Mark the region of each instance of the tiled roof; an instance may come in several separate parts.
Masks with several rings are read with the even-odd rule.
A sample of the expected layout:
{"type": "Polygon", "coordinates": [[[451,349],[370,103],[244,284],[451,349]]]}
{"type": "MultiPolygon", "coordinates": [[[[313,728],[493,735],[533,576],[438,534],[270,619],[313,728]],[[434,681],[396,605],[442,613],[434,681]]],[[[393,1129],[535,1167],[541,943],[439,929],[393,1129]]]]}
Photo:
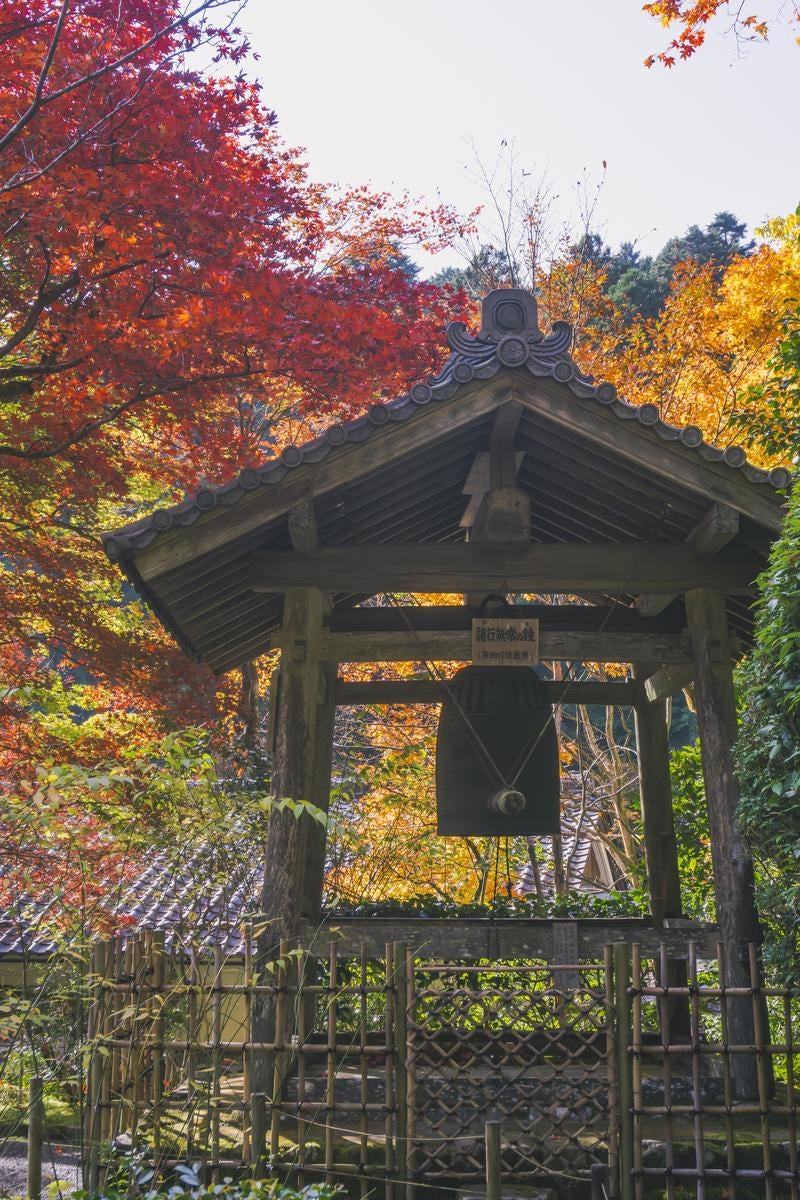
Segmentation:
{"type": "MultiPolygon", "coordinates": [[[[568,889],[585,893],[608,894],[609,885],[586,876],[592,849],[603,855],[607,853],[599,835],[600,822],[608,807],[608,798],[594,795],[582,802],[580,779],[572,772],[562,772],[561,822],[563,863],[567,869],[566,885],[568,889]]],[[[519,874],[518,888],[524,895],[533,895],[536,890],[532,868],[527,863],[519,874]]],[[[539,867],[543,890],[549,897],[556,894],[553,868],[543,864],[539,867]]],[[[552,838],[541,838],[545,859],[552,858],[552,838]]]]}
{"type": "Polygon", "coordinates": [[[439,375],[413,386],[407,394],[388,402],[374,405],[366,414],[351,421],[330,426],[322,436],[300,446],[291,445],[258,468],[247,467],[236,478],[216,488],[205,488],[178,505],[160,510],[128,526],[103,535],[104,548],[111,561],[120,561],[151,545],[167,531],[191,526],[204,514],[217,507],[231,507],[255,489],[277,485],[291,472],[306,466],[311,467],[347,447],[364,443],[386,425],[407,423],[427,406],[448,400],[476,380],[490,380],[503,371],[526,371],[534,377],[551,379],[565,386],[577,399],[605,407],[621,421],[637,421],[666,442],[676,442],[695,451],[706,463],[721,463],[742,474],[752,483],[782,491],[791,483],[791,472],[780,466],[767,471],[748,462],[745,451],[735,444],[724,448],[706,443],[698,426],[676,426],[662,420],[656,404],[633,405],[618,396],[613,384],[595,381],[580,371],[570,354],[572,327],[558,320],[548,335],[540,333],[535,298],[517,288],[491,292],[484,300],[482,330],[474,337],[461,322],[452,323],[446,332],[451,354],[439,375]]]}
{"type": "MultiPolygon", "coordinates": [[[[111,923],[123,932],[147,929],[164,930],[168,949],[176,942],[190,942],[203,950],[219,945],[227,956],[243,953],[242,923],[259,909],[264,860],[259,846],[226,861],[225,873],[220,872],[213,846],[204,846],[178,857],[173,852],[159,852],[126,883],[111,879],[102,906],[111,923]]],[[[0,955],[19,955],[26,953],[36,957],[53,953],[71,939],[59,924],[59,900],[57,896],[33,902],[22,896],[12,908],[0,913],[0,955]]]]}

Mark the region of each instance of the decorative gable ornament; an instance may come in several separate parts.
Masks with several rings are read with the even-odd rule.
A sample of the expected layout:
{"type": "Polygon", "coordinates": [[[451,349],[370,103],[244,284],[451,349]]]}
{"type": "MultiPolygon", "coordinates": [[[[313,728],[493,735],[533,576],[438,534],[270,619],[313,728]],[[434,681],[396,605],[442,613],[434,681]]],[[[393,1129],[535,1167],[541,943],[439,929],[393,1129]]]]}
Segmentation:
{"type": "Polygon", "coordinates": [[[562,382],[575,380],[591,387],[591,377],[581,374],[569,355],[572,339],[572,328],[567,322],[557,321],[548,335],[543,335],[539,327],[537,302],[532,295],[520,289],[506,289],[489,293],[482,302],[482,322],[480,332],[475,336],[470,334],[463,322],[453,322],[447,328],[447,340],[453,352],[441,373],[431,381],[431,387],[441,386],[453,381],[464,384],[475,378],[487,378],[500,368],[513,369],[526,367],[535,375],[550,375],[562,382]]]}

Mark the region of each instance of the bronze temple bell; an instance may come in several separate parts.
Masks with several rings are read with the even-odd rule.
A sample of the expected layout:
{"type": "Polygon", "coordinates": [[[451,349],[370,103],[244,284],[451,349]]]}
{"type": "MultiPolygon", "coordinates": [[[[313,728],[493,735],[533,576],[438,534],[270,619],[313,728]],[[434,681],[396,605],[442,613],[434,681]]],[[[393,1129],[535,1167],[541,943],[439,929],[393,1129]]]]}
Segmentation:
{"type": "Polygon", "coordinates": [[[551,707],[542,682],[531,667],[513,666],[469,666],[459,671],[449,684],[439,720],[436,755],[436,785],[439,835],[475,836],[551,835],[560,831],[560,788],[558,743],[551,707]]]}

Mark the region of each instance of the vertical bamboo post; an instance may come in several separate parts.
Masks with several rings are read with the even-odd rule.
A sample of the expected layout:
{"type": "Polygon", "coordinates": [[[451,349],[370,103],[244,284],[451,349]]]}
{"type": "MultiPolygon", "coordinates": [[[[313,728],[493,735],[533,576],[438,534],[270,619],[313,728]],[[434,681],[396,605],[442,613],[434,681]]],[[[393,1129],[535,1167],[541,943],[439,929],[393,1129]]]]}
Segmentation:
{"type": "Polygon", "coordinates": [[[135,942],[132,936],[125,941],[123,967],[126,985],[122,998],[123,1015],[120,1032],[127,1040],[127,1045],[120,1052],[120,1064],[121,1084],[120,1088],[121,1102],[120,1129],[133,1131],[134,1081],[133,1046],[134,1041],[132,1013],[134,1007],[135,987],[134,973],[135,969],[135,942]]]}
{"type": "MultiPolygon", "coordinates": [[[[110,1105],[109,1138],[112,1142],[120,1130],[122,1117],[121,1106],[124,1096],[121,1048],[115,1045],[111,1048],[110,1067],[110,1105]]],[[[110,1011],[110,1023],[111,1035],[116,1042],[120,1036],[120,1019],[123,1006],[121,993],[122,979],[124,972],[124,949],[121,937],[117,936],[114,940],[112,983],[114,987],[111,993],[110,1011]]]]}
{"type": "Polygon", "coordinates": [[[783,995],[784,1039],[786,1047],[786,1085],[788,1116],[789,1148],[789,1166],[792,1173],[791,1186],[791,1200],[800,1200],[800,1183],[798,1161],[797,1103],[795,1093],[795,1071],[794,1058],[795,1050],[794,1033],[791,1007],[792,995],[791,990],[785,988],[783,995]]]}
{"type": "Polygon", "coordinates": [[[146,939],[143,933],[132,939],[133,969],[132,992],[132,1008],[130,1044],[132,1079],[131,1146],[136,1146],[138,1137],[139,1117],[143,1106],[145,1075],[144,1066],[143,1033],[143,1019],[144,995],[147,979],[146,939]]]}
{"type": "Polygon", "coordinates": [[[289,947],[288,941],[284,939],[279,944],[279,960],[277,965],[275,1015],[274,1062],[272,1096],[270,1142],[270,1154],[273,1162],[277,1159],[279,1151],[279,1133],[285,1074],[285,1056],[287,1013],[286,964],[289,947]]]}
{"type": "Polygon", "coordinates": [[[395,1088],[396,1108],[395,1135],[396,1143],[395,1164],[400,1186],[401,1200],[405,1200],[407,1187],[408,1149],[408,1029],[407,1025],[408,1007],[407,948],[404,943],[395,943],[393,948],[394,968],[394,994],[395,1016],[394,1027],[395,1049],[395,1088]]]}
{"type": "Polygon", "coordinates": [[[501,1123],[497,1120],[485,1122],[485,1160],[486,1200],[500,1200],[502,1183],[501,1142],[501,1123]]]}
{"type": "Polygon", "coordinates": [[[406,1131],[407,1137],[406,1200],[413,1200],[415,1193],[414,1179],[416,1170],[414,1141],[416,1132],[416,1057],[413,1015],[415,1006],[415,959],[413,949],[406,948],[406,968],[405,975],[407,994],[406,1006],[409,1016],[406,1020],[406,1033],[408,1045],[406,1059],[407,1085],[407,1097],[406,1101],[407,1111],[406,1131]]]}
{"type": "Polygon", "coordinates": [[[360,1194],[363,1200],[369,1191],[367,1174],[368,1164],[368,1116],[367,1112],[368,1092],[367,1061],[366,1053],[367,1045],[367,969],[366,946],[362,942],[360,957],[359,1020],[359,1031],[360,1101],[361,1105],[360,1122],[360,1194]]]}
{"type": "Polygon", "coordinates": [[[395,1160],[394,1149],[396,1098],[395,1082],[396,1074],[395,1051],[394,955],[394,945],[388,942],[385,947],[385,1004],[384,1008],[385,1034],[385,1089],[386,1109],[384,1146],[385,1158],[386,1200],[394,1200],[394,1180],[395,1160]]]}
{"type": "Polygon", "coordinates": [[[258,1092],[252,1092],[250,1096],[250,1140],[249,1145],[252,1167],[253,1179],[264,1179],[266,1172],[267,1129],[266,1114],[266,1097],[264,1093],[258,1092]]]}
{"type": "Polygon", "coordinates": [[[266,1174],[266,1097],[264,1092],[251,1092],[249,1099],[249,1157],[253,1166],[253,1180],[263,1180],[266,1174]]]}
{"type": "Polygon", "coordinates": [[[660,943],[660,974],[662,993],[659,997],[659,1024],[662,1042],[662,1064],[664,1091],[665,1125],[666,1200],[675,1200],[675,1181],[672,1172],[674,1168],[674,1119],[672,1113],[672,1057],[669,1051],[671,1036],[670,1006],[666,992],[669,976],[669,965],[666,944],[660,943]]]}
{"type": "Polygon", "coordinates": [[[735,1163],[735,1144],[732,1107],[734,1095],[733,1076],[731,1068],[731,1053],[729,1049],[730,1037],[730,1027],[726,981],[728,977],[724,943],[719,943],[717,948],[718,978],[720,997],[720,1015],[722,1050],[723,1093],[725,1112],[724,1122],[726,1139],[726,1156],[731,1190],[734,1186],[735,1163]]]}
{"type": "Polygon", "coordinates": [[[154,1158],[158,1160],[161,1149],[161,1127],[164,1092],[164,1013],[166,983],[165,972],[165,935],[163,930],[155,930],[153,934],[151,946],[152,956],[152,997],[153,1001],[151,1053],[152,1105],[152,1121],[154,1158]]]}
{"type": "Polygon", "coordinates": [[[631,1013],[632,1017],[631,1080],[632,1106],[634,1190],[636,1200],[642,1200],[644,1187],[642,1152],[642,1003],[641,991],[642,983],[641,948],[637,943],[631,947],[632,978],[632,1000],[631,1013]]]}
{"type": "Polygon", "coordinates": [[[772,1065],[768,1060],[770,1038],[761,986],[761,975],[757,949],[753,943],[748,946],[749,958],[750,986],[752,995],[753,1023],[755,1037],[758,1092],[760,1115],[760,1125],[763,1153],[763,1164],[765,1175],[765,1200],[774,1200],[775,1190],[772,1174],[772,1153],[769,1108],[770,1110],[772,1065]]]}
{"type": "Polygon", "coordinates": [[[89,1058],[86,1107],[86,1137],[88,1158],[87,1183],[90,1190],[99,1190],[99,1116],[100,1112],[102,1057],[98,1051],[98,1043],[102,1028],[102,986],[105,968],[105,946],[98,942],[92,949],[92,982],[91,989],[92,999],[88,1023],[89,1058]]]}
{"type": "Polygon", "coordinates": [[[211,1115],[211,1138],[212,1182],[219,1183],[220,1135],[221,1076],[222,991],[223,954],[220,945],[215,945],[213,955],[212,1014],[212,1046],[211,1115]]]}
{"type": "Polygon", "coordinates": [[[243,928],[244,968],[244,1007],[245,1011],[244,1030],[244,1045],[242,1055],[243,1102],[242,1113],[242,1163],[250,1162],[251,1110],[251,1065],[252,1055],[251,1044],[253,1040],[253,990],[254,984],[252,927],[248,922],[243,928]]]}
{"type": "Polygon", "coordinates": [[[29,1080],[28,1105],[27,1151],[27,1200],[40,1200],[42,1188],[42,1150],[44,1117],[43,1100],[43,1081],[41,1077],[35,1076],[29,1080]]]}
{"type": "MultiPolygon", "coordinates": [[[[145,1108],[149,1113],[150,1123],[150,1141],[154,1151],[158,1120],[157,1116],[156,1081],[157,1068],[156,1064],[158,1053],[155,1045],[158,1014],[159,997],[157,991],[157,969],[156,930],[147,930],[145,947],[146,951],[146,1017],[143,1032],[143,1081],[145,1108]]],[[[157,1135],[160,1139],[160,1128],[157,1135]]]]}
{"type": "Polygon", "coordinates": [[[697,1200],[705,1200],[705,1152],[702,1089],[701,1038],[697,968],[697,952],[696,943],[692,941],[689,945],[690,1032],[691,1043],[693,1122],[696,1168],[696,1192],[697,1200]]]}
{"type": "Polygon", "coordinates": [[[334,1132],[333,1127],[335,1096],[336,1066],[336,1032],[338,971],[336,942],[331,941],[329,967],[329,992],[327,1014],[326,1094],[325,1117],[325,1156],[326,1182],[331,1185],[336,1182],[333,1175],[334,1155],[334,1132]]]}
{"type": "Polygon", "coordinates": [[[614,1001],[614,983],[612,949],[610,945],[605,945],[603,949],[604,969],[604,998],[606,1033],[606,1054],[608,1101],[608,1181],[610,1197],[616,1197],[619,1183],[618,1152],[619,1133],[615,1014],[614,1001]]]}
{"type": "Polygon", "coordinates": [[[308,998],[305,988],[306,972],[306,954],[300,942],[297,963],[296,1024],[297,1034],[297,1123],[298,1141],[297,1164],[298,1169],[297,1188],[303,1188],[305,1181],[304,1173],[306,1152],[307,1126],[304,1115],[304,1109],[306,1093],[306,1054],[305,1045],[307,1037],[307,1021],[308,1007],[306,1002],[308,998]]]}
{"type": "Polygon", "coordinates": [[[200,983],[195,943],[190,943],[188,950],[188,990],[186,1011],[188,1048],[186,1061],[187,1079],[187,1126],[186,1130],[187,1154],[190,1158],[195,1151],[195,1116],[198,1092],[197,1083],[197,1044],[199,1036],[199,1028],[198,1013],[199,1009],[198,994],[200,983]]]}
{"type": "Polygon", "coordinates": [[[111,940],[104,943],[103,978],[101,982],[99,1023],[100,1076],[99,1089],[99,1110],[98,1135],[101,1143],[109,1143],[111,1138],[112,1052],[109,1044],[112,1037],[115,966],[115,942],[111,940]]]}
{"type": "Polygon", "coordinates": [[[628,993],[630,966],[629,949],[627,943],[615,943],[613,947],[614,977],[614,993],[616,1017],[617,1087],[619,1127],[619,1200],[633,1200],[633,1136],[632,1107],[633,1103],[630,1052],[631,1030],[631,1007],[628,993]]]}

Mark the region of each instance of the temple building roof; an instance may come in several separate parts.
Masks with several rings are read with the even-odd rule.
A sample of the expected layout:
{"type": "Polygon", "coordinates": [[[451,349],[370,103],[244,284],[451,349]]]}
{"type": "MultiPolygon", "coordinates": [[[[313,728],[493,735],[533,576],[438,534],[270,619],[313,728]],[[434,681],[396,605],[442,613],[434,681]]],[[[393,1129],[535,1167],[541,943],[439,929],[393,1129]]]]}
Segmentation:
{"type": "MultiPolygon", "coordinates": [[[[630,405],[611,386],[582,374],[570,354],[572,330],[564,321],[541,333],[534,297],[515,288],[492,292],[484,299],[482,329],[473,337],[460,322],[448,327],[450,357],[438,375],[347,423],[333,425],[311,443],[286,447],[278,457],[187,500],[104,536],[105,549],[188,653],[223,672],[267,650],[281,619],[283,584],[254,590],[252,568],[255,556],[303,549],[302,512],[313,525],[315,550],[369,545],[464,542],[488,483],[489,449],[499,411],[515,409],[516,486],[531,498],[531,545],[635,543],[684,545],[712,505],[723,505],[737,514],[736,532],[723,554],[739,553],[756,575],[783,520],[783,495],[792,477],[784,466],[766,471],[749,463],[741,447],[709,445],[697,426],[676,427],[663,421],[655,404],[630,405]]],[[[752,626],[748,598],[730,594],[729,615],[733,630],[746,640],[752,626]]],[[[349,608],[365,595],[337,591],[334,605],[349,608]]],[[[637,596],[621,590],[609,598],[632,607],[637,596]]]]}

